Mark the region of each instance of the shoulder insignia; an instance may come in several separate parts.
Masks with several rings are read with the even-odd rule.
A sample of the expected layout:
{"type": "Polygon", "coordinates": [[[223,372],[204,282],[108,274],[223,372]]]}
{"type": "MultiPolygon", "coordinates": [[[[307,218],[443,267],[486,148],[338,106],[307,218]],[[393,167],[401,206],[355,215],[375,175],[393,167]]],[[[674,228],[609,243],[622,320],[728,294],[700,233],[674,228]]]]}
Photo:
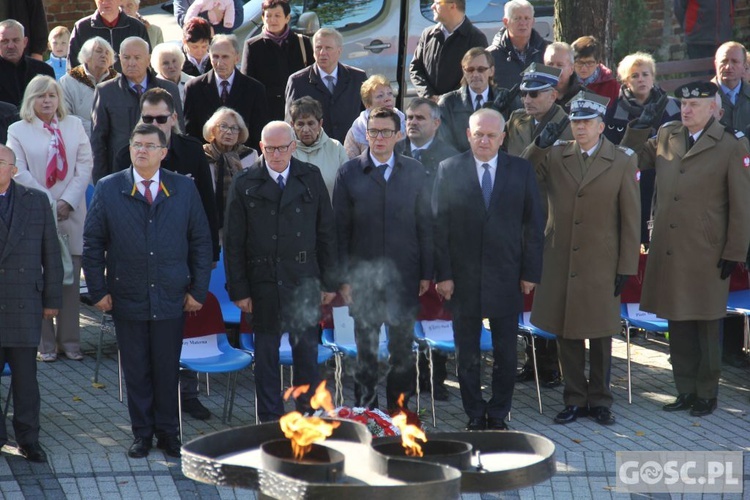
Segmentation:
{"type": "Polygon", "coordinates": [[[618,145],[617,144],[617,149],[618,149],[626,154],[626,155],[631,156],[634,154],[634,151],[630,148],[624,146],[618,145]]]}

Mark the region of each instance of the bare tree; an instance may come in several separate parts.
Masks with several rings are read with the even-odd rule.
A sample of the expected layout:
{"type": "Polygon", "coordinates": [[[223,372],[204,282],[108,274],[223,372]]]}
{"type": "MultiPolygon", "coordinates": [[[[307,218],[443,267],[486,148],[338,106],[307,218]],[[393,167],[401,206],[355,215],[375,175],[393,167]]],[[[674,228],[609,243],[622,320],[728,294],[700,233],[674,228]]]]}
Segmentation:
{"type": "Polygon", "coordinates": [[[554,39],[571,43],[580,37],[588,35],[596,37],[603,45],[603,57],[605,64],[609,65],[612,57],[612,17],[614,10],[615,0],[555,0],[554,7],[554,39]]]}

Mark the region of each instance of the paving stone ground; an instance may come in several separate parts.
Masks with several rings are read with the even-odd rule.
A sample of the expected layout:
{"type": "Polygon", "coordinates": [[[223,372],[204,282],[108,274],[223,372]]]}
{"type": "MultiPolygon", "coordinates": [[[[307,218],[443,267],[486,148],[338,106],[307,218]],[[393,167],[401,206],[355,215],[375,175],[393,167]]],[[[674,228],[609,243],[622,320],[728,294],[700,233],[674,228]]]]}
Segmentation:
{"type": "MultiPolygon", "coordinates": [[[[630,495],[615,493],[615,452],[634,450],[742,451],[744,455],[743,484],[746,498],[750,498],[750,369],[723,366],[718,410],[708,417],[695,419],[685,412],[665,413],[659,408],[675,396],[666,345],[662,339],[640,335],[632,341],[633,403],[627,403],[626,351],[623,336],[614,338],[612,382],[615,399],[616,426],[603,427],[586,418],[566,426],[552,424],[552,417],[562,409],[562,388],[542,389],[544,414],[539,414],[534,386],[531,382],[516,385],[511,429],[536,433],[549,437],[556,445],[557,473],[552,479],[530,488],[494,494],[463,494],[464,499],[589,499],[626,498],[630,495]]],[[[54,363],[40,363],[38,375],[42,399],[41,414],[41,442],[50,457],[49,464],[32,464],[15,455],[12,447],[6,446],[0,456],[0,497],[7,499],[108,499],[253,499],[254,492],[198,483],[182,476],[179,460],[168,458],[156,449],[147,459],[133,460],[125,454],[132,440],[126,406],[118,400],[117,355],[113,335],[105,334],[103,342],[104,353],[100,375],[104,388],[92,387],[100,314],[83,305],[81,315],[84,362],[61,359],[54,363]]],[[[201,400],[214,414],[208,422],[184,418],[185,441],[219,430],[253,423],[254,380],[251,371],[240,374],[233,419],[227,426],[220,419],[226,381],[223,375],[212,376],[209,396],[202,389],[201,400]]],[[[450,401],[436,403],[437,431],[462,430],[465,422],[452,361],[448,362],[450,401]]],[[[632,495],[633,498],[723,498],[717,495],[632,495]]],[[[423,419],[432,431],[428,398],[422,395],[423,419]]],[[[346,403],[353,401],[351,376],[344,377],[346,403]]],[[[5,400],[9,381],[2,379],[0,393],[5,400]]],[[[489,370],[485,366],[484,380],[489,380],[489,370]]],[[[724,498],[744,498],[739,493],[724,498]]]]}

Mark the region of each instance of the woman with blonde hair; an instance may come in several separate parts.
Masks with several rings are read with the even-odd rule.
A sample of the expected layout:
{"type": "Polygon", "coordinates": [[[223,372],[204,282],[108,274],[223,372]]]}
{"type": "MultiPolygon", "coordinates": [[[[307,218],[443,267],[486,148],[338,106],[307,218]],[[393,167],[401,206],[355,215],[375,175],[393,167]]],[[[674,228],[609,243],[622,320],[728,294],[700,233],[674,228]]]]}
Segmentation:
{"type": "Polygon", "coordinates": [[[220,107],[203,126],[203,139],[208,142],[202,146],[210,166],[216,198],[216,206],[219,217],[219,228],[223,228],[224,212],[228,191],[233,177],[247,168],[257,160],[258,154],[254,149],[244,145],[249,135],[249,131],[241,115],[229,107],[220,107]]]}
{"type": "Polygon", "coordinates": [[[369,146],[366,136],[367,122],[371,110],[377,107],[382,107],[393,109],[399,117],[401,121],[401,131],[402,137],[405,136],[405,116],[401,111],[395,108],[395,97],[388,78],[382,75],[373,75],[366,80],[363,84],[360,91],[362,101],[366,108],[354,122],[351,127],[345,138],[344,145],[348,158],[351,159],[356,157],[363,153],[369,146]]]}
{"type": "Polygon", "coordinates": [[[62,88],[53,78],[41,75],[33,78],[26,88],[20,110],[21,121],[14,123],[8,130],[8,146],[15,152],[18,171],[15,180],[19,183],[46,193],[54,207],[57,215],[58,231],[68,243],[73,265],[73,284],[63,286],[63,305],[57,318],[43,320],[38,358],[45,362],[56,361],[58,352],[62,352],[70,359],[79,361],[83,359],[80,347],[79,312],[79,292],[84,219],[86,215],[85,192],[90,181],[93,164],[90,143],[81,121],[77,116],[69,115],[64,101],[62,88]]]}

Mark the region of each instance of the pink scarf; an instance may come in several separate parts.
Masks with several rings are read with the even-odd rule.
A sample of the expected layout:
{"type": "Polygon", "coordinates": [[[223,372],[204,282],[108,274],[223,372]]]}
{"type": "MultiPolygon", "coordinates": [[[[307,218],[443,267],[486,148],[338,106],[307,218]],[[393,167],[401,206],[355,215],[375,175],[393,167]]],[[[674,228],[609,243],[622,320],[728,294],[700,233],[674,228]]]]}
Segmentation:
{"type": "Polygon", "coordinates": [[[64,180],[68,171],[68,165],[65,147],[56,117],[51,124],[43,123],[44,127],[52,136],[48,151],[48,159],[45,178],[47,188],[51,188],[58,181],[64,180]]]}

